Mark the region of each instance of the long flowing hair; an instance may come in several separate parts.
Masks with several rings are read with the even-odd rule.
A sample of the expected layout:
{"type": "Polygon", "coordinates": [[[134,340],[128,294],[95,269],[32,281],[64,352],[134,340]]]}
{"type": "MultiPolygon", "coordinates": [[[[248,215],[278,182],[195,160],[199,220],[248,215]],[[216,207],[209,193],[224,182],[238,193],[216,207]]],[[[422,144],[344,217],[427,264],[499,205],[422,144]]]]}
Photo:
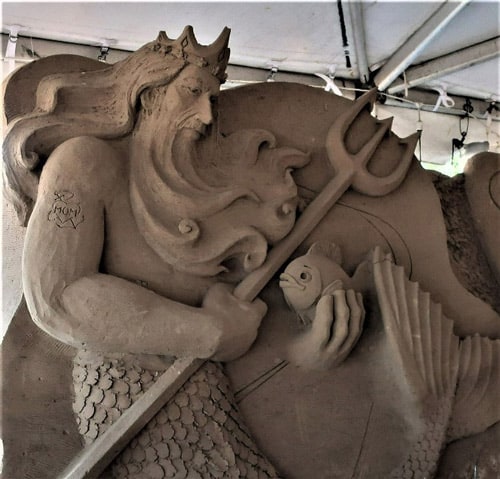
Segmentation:
{"type": "Polygon", "coordinates": [[[136,121],[139,95],[148,88],[167,84],[175,78],[187,63],[183,56],[176,56],[160,48],[159,40],[155,40],[145,45],[122,61],[100,70],[48,75],[41,80],[36,91],[36,105],[33,111],[17,118],[10,123],[4,140],[3,149],[4,166],[3,171],[5,196],[14,206],[21,224],[26,225],[36,200],[40,173],[47,158],[58,145],[71,138],[83,135],[107,139],[117,139],[130,133],[136,121]]]}

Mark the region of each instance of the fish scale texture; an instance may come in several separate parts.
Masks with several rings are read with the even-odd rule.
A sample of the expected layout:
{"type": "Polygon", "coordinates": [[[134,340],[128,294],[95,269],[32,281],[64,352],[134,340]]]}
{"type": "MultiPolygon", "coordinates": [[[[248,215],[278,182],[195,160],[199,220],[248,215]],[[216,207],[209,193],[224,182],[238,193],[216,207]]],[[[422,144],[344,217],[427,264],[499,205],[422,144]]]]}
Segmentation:
{"type": "Polygon", "coordinates": [[[424,410],[426,411],[426,417],[422,419],[424,427],[423,433],[418,439],[400,466],[391,473],[390,479],[429,479],[434,477],[438,464],[441,453],[444,447],[446,431],[450,414],[451,404],[451,398],[446,398],[427,406],[424,410]]]}
{"type": "MultiPolygon", "coordinates": [[[[271,464],[260,452],[243,423],[227,378],[220,364],[206,362],[130,443],[109,468],[104,476],[118,479],[207,478],[272,478],[279,477],[271,464]]],[[[120,359],[90,361],[83,355],[77,355],[74,361],[73,375],[75,391],[75,400],[73,406],[80,432],[88,445],[101,434],[134,402],[156,381],[161,372],[144,369],[136,363],[120,359]]]]}

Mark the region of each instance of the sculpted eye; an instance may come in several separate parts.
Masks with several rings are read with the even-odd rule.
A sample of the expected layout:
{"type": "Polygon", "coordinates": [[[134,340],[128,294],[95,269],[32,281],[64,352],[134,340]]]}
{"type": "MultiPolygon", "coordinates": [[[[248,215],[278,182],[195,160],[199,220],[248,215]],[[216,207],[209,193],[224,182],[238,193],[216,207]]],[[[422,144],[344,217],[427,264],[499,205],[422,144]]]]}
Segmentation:
{"type": "Polygon", "coordinates": [[[196,86],[191,86],[187,85],[185,86],[184,87],[185,91],[189,94],[196,97],[201,95],[202,91],[201,88],[200,88],[196,86]]]}
{"type": "Polygon", "coordinates": [[[301,272],[300,276],[299,276],[302,282],[309,282],[312,278],[312,274],[306,271],[302,271],[304,272],[301,272]]]}

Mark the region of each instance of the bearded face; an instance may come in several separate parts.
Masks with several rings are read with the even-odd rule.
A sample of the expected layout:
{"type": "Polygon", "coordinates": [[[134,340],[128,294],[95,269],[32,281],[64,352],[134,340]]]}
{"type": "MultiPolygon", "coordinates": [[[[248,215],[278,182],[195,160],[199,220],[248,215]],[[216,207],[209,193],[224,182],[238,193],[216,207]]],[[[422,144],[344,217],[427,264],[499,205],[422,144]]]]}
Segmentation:
{"type": "Polygon", "coordinates": [[[155,109],[163,114],[162,121],[168,122],[176,131],[187,130],[191,131],[195,137],[205,135],[207,127],[213,123],[213,106],[219,94],[220,82],[208,70],[192,65],[187,65],[179,74],[166,88],[165,92],[156,104],[155,109]]]}
{"type": "Polygon", "coordinates": [[[214,119],[214,113],[213,108],[219,94],[220,86],[219,80],[206,69],[193,65],[187,65],[172,82],[164,86],[151,89],[142,94],[143,114],[138,126],[140,139],[144,149],[150,151],[156,167],[168,175],[171,163],[179,163],[177,159],[189,157],[196,141],[207,135],[214,119]]]}
{"type": "Polygon", "coordinates": [[[219,81],[205,69],[190,64],[167,86],[156,90],[152,96],[151,111],[141,125],[131,152],[131,203],[138,226],[148,244],[168,263],[181,271],[201,276],[219,276],[228,281],[236,281],[262,264],[266,257],[268,246],[283,238],[294,225],[297,200],[297,188],[290,173],[293,168],[304,166],[308,159],[302,152],[288,148],[277,148],[272,133],[262,130],[241,130],[225,138],[219,137],[216,131],[202,140],[214,119],[212,108],[219,92],[219,81]]]}

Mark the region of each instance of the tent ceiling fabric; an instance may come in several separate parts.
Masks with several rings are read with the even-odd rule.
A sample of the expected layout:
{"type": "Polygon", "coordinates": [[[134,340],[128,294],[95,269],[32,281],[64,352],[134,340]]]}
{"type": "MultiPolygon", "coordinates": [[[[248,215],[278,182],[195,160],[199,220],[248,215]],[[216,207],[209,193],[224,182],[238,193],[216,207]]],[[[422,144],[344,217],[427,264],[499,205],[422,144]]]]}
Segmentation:
{"type": "MultiPolygon", "coordinates": [[[[324,82],[310,73],[328,74],[330,68],[335,68],[336,83],[341,86],[339,79],[358,80],[360,68],[366,65],[374,78],[380,70],[445,2],[384,1],[366,0],[359,4],[333,0],[328,2],[303,3],[253,2],[225,3],[155,2],[102,2],[98,3],[64,2],[54,3],[2,2],[2,50],[4,74],[32,59],[27,49],[35,50],[43,56],[59,53],[74,53],[95,58],[99,55],[99,46],[106,42],[111,49],[108,58],[110,62],[116,61],[155,37],[160,30],[166,30],[170,37],[177,37],[186,25],[192,25],[200,43],[210,44],[226,25],[232,29],[230,43],[232,64],[265,69],[231,67],[232,83],[238,85],[248,81],[264,81],[273,64],[283,71],[309,74],[307,76],[293,75],[293,80],[321,86],[324,82]],[[10,32],[18,33],[20,38],[14,51],[16,61],[7,54],[14,43],[7,41],[10,32]],[[355,40],[364,39],[364,45],[357,56],[355,40]],[[343,32],[339,5],[342,11],[345,28],[343,32]],[[346,53],[351,63],[350,67],[346,65],[346,53]]],[[[485,100],[477,103],[474,115],[483,117],[471,119],[467,142],[490,142],[491,150],[500,152],[500,120],[489,125],[483,114],[493,100],[499,101],[499,0],[484,2],[470,1],[413,60],[406,73],[409,81],[412,72],[421,76],[421,62],[436,61],[429,66],[432,73],[441,73],[418,87],[426,86],[431,93],[410,89],[409,98],[432,108],[439,95],[431,87],[447,87],[448,93],[485,100]],[[479,56],[470,47],[487,41],[487,49],[493,52],[493,58],[474,65],[464,63],[465,53],[476,60],[479,56]],[[460,68],[451,72],[443,68],[442,56],[456,53],[460,68]]],[[[400,108],[406,103],[395,99],[396,109],[388,99],[385,105],[377,105],[376,116],[394,116],[393,132],[403,137],[414,133],[420,119],[423,127],[422,139],[416,153],[421,161],[446,167],[453,174],[457,169],[450,167],[452,138],[461,136],[458,116],[400,108]]],[[[4,244],[10,247],[4,280],[3,317],[7,323],[13,315],[22,294],[20,276],[23,229],[16,227],[13,209],[7,205],[3,208],[4,244]]],[[[457,102],[456,111],[461,115],[464,98],[457,102]]],[[[401,74],[386,91],[401,83],[401,74]]],[[[277,81],[287,76],[278,72],[277,81]]],[[[499,119],[498,110],[492,119],[499,119]]]]}
{"type": "MultiPolygon", "coordinates": [[[[269,69],[273,65],[284,71],[307,73],[327,73],[333,67],[337,78],[359,79],[358,64],[354,39],[352,11],[348,1],[344,1],[284,3],[280,2],[205,2],[201,3],[179,2],[138,3],[134,2],[71,3],[3,3],[3,33],[9,33],[11,25],[20,25],[19,35],[93,45],[108,43],[112,49],[134,50],[154,37],[159,30],[166,30],[170,37],[178,37],[185,25],[192,24],[200,43],[210,43],[227,24],[231,29],[231,64],[269,69]]],[[[421,2],[365,1],[361,3],[361,21],[364,28],[366,61],[372,72],[383,66],[428,19],[435,18],[440,8],[450,8],[451,3],[427,1],[421,2]]],[[[413,61],[415,65],[499,36],[499,4],[496,0],[463,2],[464,6],[418,55],[413,61]]],[[[498,56],[475,67],[462,69],[419,86],[431,88],[437,84],[445,84],[449,92],[489,100],[497,100],[499,95],[498,74],[500,68],[498,56]]]]}

